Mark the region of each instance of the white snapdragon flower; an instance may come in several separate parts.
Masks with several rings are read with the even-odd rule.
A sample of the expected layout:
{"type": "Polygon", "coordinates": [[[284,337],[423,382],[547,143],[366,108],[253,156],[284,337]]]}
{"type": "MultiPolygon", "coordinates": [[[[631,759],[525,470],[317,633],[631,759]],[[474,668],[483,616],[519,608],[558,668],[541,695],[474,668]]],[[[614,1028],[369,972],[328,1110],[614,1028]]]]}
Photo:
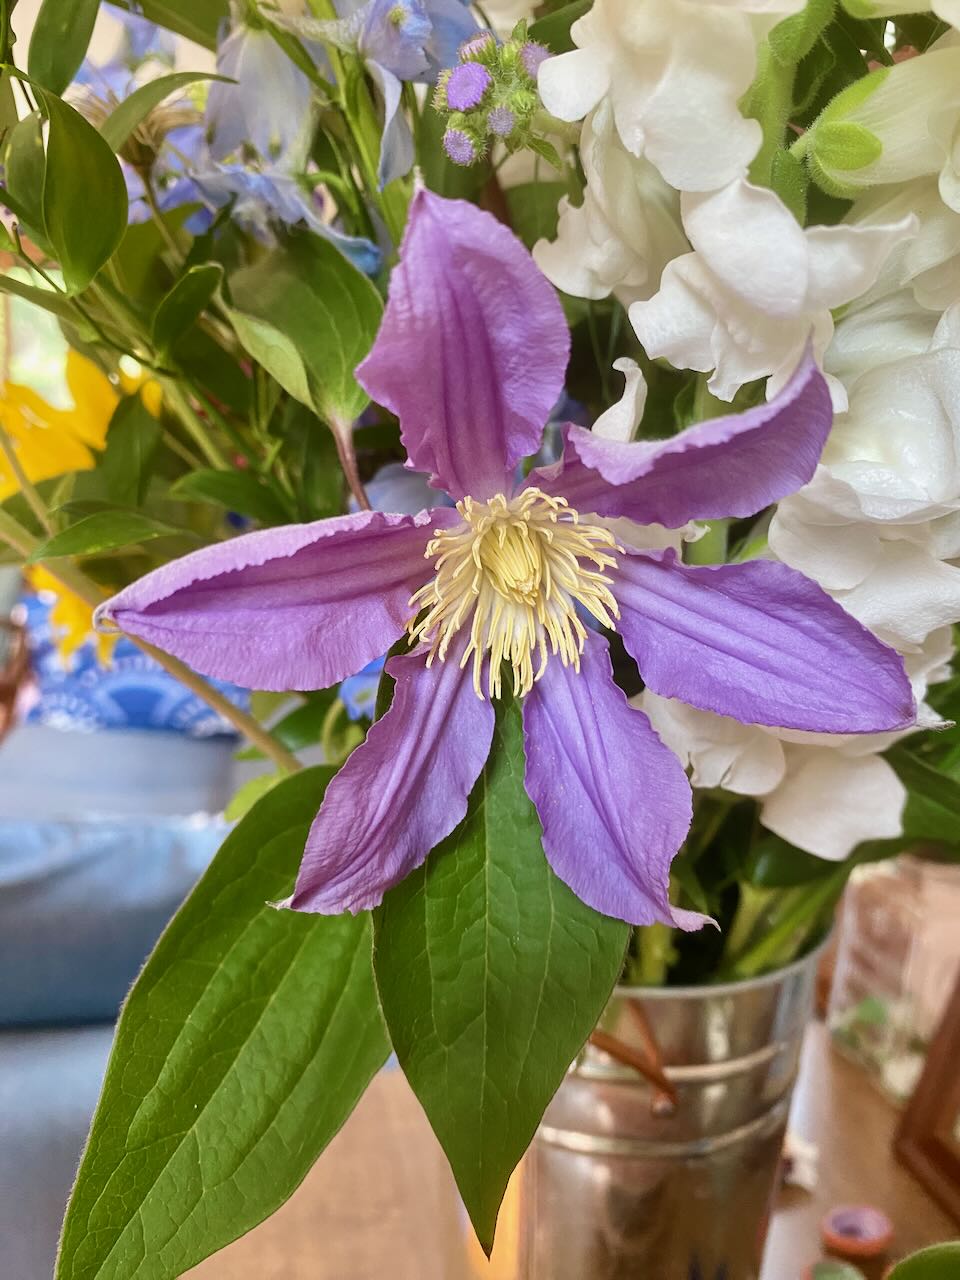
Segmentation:
{"type": "MultiPolygon", "coordinates": [[[[800,848],[828,860],[843,860],[863,841],[899,836],[907,792],[891,765],[877,753],[886,750],[899,735],[826,736],[748,725],[646,692],[634,700],[648,715],[661,738],[689,768],[694,787],[719,788],[760,799],[760,819],[765,827],[800,848]]],[[[948,663],[953,650],[950,627],[930,635],[922,651],[905,659],[915,694],[921,706],[920,723],[936,723],[936,717],[921,703],[928,686],[950,675],[948,663]]]]}
{"type": "Polygon", "coordinates": [[[960,568],[949,562],[960,558],[960,305],[943,316],[929,351],[876,367],[854,383],[848,412],[837,418],[818,470],[809,485],[780,503],[768,531],[771,549],[782,560],[816,580],[862,622],[905,653],[920,648],[930,632],[960,620],[960,568]]]}
{"type": "Polygon", "coordinates": [[[881,67],[845,88],[827,106],[803,137],[801,144],[820,186],[847,197],[877,185],[900,183],[937,173],[944,202],[960,212],[960,34],[952,30],[927,52],[887,67],[881,67]]]}
{"type": "Polygon", "coordinates": [[[547,60],[539,70],[539,88],[547,110],[564,121],[582,120],[608,95],[618,133],[626,149],[636,156],[644,155],[677,190],[714,191],[745,171],[761,144],[761,125],[742,116],[737,104],[752,83],[756,70],[758,40],[774,19],[802,10],[805,0],[598,0],[570,29],[577,49],[547,60]]]}
{"type": "Polygon", "coordinates": [[[872,288],[845,308],[824,358],[825,370],[842,381],[849,391],[857,380],[878,365],[930,350],[941,315],[960,295],[960,215],[945,205],[940,197],[936,178],[925,178],[898,186],[877,188],[858,199],[843,221],[848,225],[875,226],[894,224],[912,213],[918,220],[917,234],[894,247],[872,288]]]}
{"type": "Polygon", "coordinates": [[[597,299],[614,294],[625,306],[656,293],[664,265],[690,248],[680,225],[680,195],[667,185],[647,159],[633,157],[623,145],[616,130],[611,102],[606,98],[587,119],[581,137],[581,158],[587,181],[583,203],[575,208],[565,196],[562,200],[556,241],[539,240],[532,253],[539,267],[556,287],[573,296],[597,299]]]}
{"type": "MultiPolygon", "coordinates": [[[[628,314],[649,356],[667,358],[675,367],[711,372],[708,389],[720,399],[731,400],[741,385],[769,375],[768,397],[783,387],[811,339],[816,356],[821,358],[834,332],[831,311],[864,293],[874,282],[892,247],[914,234],[916,224],[911,215],[891,224],[818,226],[802,229],[775,192],[739,178],[721,190],[707,194],[684,193],[681,219],[694,251],[675,259],[664,269],[659,292],[648,301],[635,303],[628,314]]],[[[836,408],[843,408],[847,398],[841,383],[831,381],[836,408]]]]}

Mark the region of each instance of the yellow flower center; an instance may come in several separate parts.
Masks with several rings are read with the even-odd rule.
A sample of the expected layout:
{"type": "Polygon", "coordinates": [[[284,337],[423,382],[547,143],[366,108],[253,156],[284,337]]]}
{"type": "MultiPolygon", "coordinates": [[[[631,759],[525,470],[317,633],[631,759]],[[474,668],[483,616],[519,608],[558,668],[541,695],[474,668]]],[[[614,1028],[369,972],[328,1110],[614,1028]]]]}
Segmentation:
{"type": "Polygon", "coordinates": [[[409,601],[416,614],[409,624],[410,641],[430,644],[427,666],[436,658],[444,662],[454,636],[469,625],[469,641],[459,664],[464,668],[472,657],[474,689],[482,699],[481,677],[484,658],[489,655],[488,693],[500,697],[502,663],[510,663],[516,696],[524,696],[542,675],[551,654],[578,671],[587,633],[575,610],[578,602],[603,625],[612,628],[619,611],[604,570],[617,567],[613,551],[622,551],[607,528],[583,523],[563,499],[551,497],[533,487],[510,499],[500,493],[485,503],[467,497],[456,505],[464,522],[451,530],[437,530],[424,554],[435,562],[435,576],[409,601]]]}

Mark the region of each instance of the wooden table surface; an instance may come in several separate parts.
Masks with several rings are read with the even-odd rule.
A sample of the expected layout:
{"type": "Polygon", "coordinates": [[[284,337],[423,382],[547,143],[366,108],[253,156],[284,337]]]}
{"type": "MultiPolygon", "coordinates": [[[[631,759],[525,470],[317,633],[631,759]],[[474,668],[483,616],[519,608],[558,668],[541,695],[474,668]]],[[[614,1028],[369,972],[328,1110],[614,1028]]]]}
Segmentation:
{"type": "MultiPolygon", "coordinates": [[[[188,1274],[192,1280],[433,1280],[512,1280],[512,1268],[502,1260],[499,1266],[478,1265],[470,1254],[452,1179],[424,1117],[399,1071],[382,1073],[294,1197],[274,1217],[188,1274]]],[[[825,1210],[840,1203],[870,1202],[887,1211],[897,1227],[897,1254],[960,1235],[960,1231],[889,1153],[897,1113],[858,1069],[833,1052],[822,1025],[815,1025],[808,1034],[790,1129],[820,1147],[820,1179],[814,1194],[785,1189],[772,1223],[762,1280],[799,1280],[804,1266],[818,1257],[818,1225],[825,1210]]],[[[511,1222],[500,1227],[508,1253],[511,1222]]]]}

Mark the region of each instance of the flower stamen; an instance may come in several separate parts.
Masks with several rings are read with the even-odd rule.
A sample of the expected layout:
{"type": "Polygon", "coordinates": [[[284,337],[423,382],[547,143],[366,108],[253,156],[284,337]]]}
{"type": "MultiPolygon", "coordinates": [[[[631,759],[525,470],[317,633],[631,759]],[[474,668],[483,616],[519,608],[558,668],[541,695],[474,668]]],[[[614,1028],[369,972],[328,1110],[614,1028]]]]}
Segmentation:
{"type": "Polygon", "coordinates": [[[578,603],[604,626],[612,628],[619,612],[606,571],[618,565],[612,551],[623,552],[608,529],[584,523],[565,501],[529,487],[511,500],[501,493],[483,503],[466,496],[456,507],[464,522],[454,529],[437,530],[424,555],[434,561],[434,577],[409,600],[415,614],[407,627],[411,641],[430,644],[426,665],[446,659],[453,638],[469,623],[469,641],[459,662],[463,668],[473,659],[473,685],[479,697],[485,696],[481,684],[484,659],[490,656],[486,690],[492,699],[501,695],[503,662],[511,666],[515,693],[522,698],[543,675],[551,655],[578,671],[588,632],[575,611],[578,603]]]}

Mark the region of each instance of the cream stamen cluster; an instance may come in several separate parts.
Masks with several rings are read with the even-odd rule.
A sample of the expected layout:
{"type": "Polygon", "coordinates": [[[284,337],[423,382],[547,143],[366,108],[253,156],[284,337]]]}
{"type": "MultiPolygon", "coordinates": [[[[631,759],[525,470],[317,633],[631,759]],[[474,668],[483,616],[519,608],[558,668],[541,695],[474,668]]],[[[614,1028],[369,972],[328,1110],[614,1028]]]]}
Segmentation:
{"type": "Polygon", "coordinates": [[[464,523],[450,530],[437,530],[424,554],[435,563],[435,576],[410,599],[416,614],[409,626],[410,641],[430,644],[427,665],[446,658],[452,639],[467,625],[470,639],[460,661],[463,668],[473,657],[473,686],[480,698],[483,661],[489,654],[488,693],[492,699],[501,695],[502,663],[511,665],[515,694],[523,697],[543,674],[550,654],[578,670],[587,632],[575,610],[578,603],[603,625],[612,628],[620,610],[609,588],[612,579],[603,572],[618,565],[612,551],[622,551],[607,528],[581,523],[579,515],[563,500],[529,487],[511,500],[500,493],[484,503],[467,497],[456,505],[464,523]]]}

